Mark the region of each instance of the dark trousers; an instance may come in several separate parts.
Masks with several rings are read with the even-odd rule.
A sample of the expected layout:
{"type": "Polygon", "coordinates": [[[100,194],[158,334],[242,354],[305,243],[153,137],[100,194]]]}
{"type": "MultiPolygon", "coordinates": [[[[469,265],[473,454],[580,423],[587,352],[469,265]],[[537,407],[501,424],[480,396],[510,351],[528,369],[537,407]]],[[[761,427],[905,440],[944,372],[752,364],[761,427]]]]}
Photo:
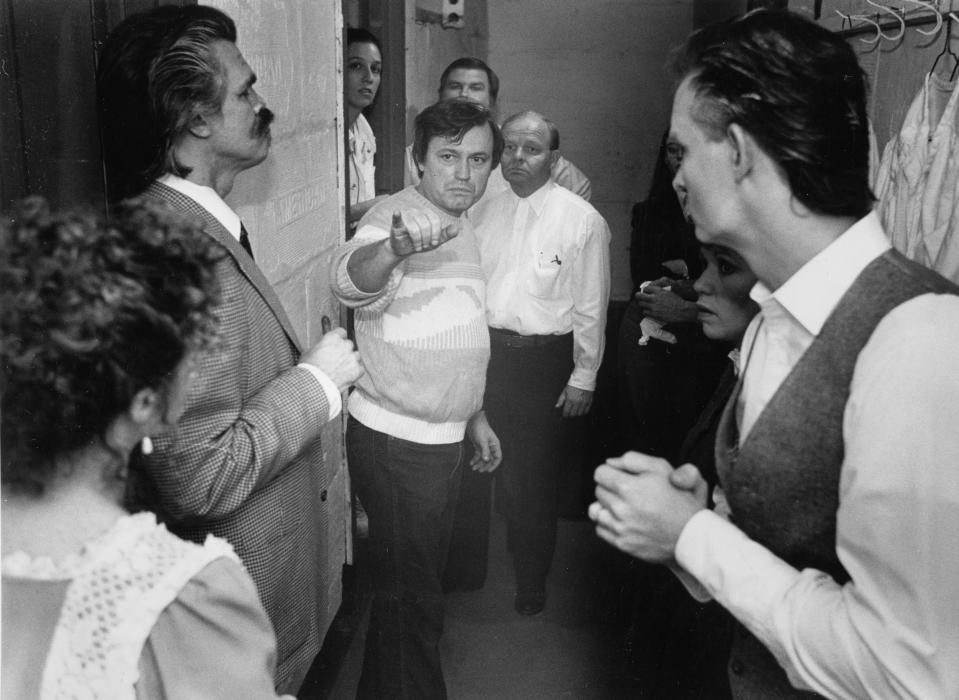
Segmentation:
{"type": "Polygon", "coordinates": [[[371,429],[351,418],[348,425],[347,446],[350,474],[369,519],[369,546],[374,593],[363,668],[358,691],[359,698],[427,700],[447,698],[439,654],[439,642],[443,628],[443,595],[441,583],[463,463],[463,443],[432,445],[410,442],[371,429]]]}
{"type": "Polygon", "coordinates": [[[555,548],[558,508],[558,491],[569,452],[569,434],[560,409],[555,408],[556,401],[566,385],[572,370],[572,335],[537,337],[514,337],[493,331],[491,335],[491,357],[488,369],[485,406],[489,422],[502,444],[503,462],[495,474],[497,508],[507,516],[509,543],[513,557],[518,592],[534,592],[543,590],[555,548]]]}
{"type": "Polygon", "coordinates": [[[651,339],[646,346],[639,346],[641,313],[633,302],[628,308],[621,324],[618,353],[618,375],[620,383],[620,408],[621,430],[625,449],[661,457],[675,464],[685,436],[704,408],[728,362],[726,346],[699,338],[682,337],[678,346],[651,339]]]}
{"type": "MultiPolygon", "coordinates": [[[[466,468],[463,473],[456,510],[447,562],[443,580],[444,591],[465,591],[482,589],[487,576],[494,473],[481,472],[466,468]]],[[[467,463],[471,457],[473,449],[468,440],[465,445],[467,463]]]]}

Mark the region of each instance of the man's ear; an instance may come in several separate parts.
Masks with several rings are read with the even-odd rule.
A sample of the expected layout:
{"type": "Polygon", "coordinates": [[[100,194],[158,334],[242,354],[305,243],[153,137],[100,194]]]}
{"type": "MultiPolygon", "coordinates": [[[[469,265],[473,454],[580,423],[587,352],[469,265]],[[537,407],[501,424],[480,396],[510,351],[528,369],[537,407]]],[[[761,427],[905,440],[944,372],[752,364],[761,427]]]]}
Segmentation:
{"type": "Polygon", "coordinates": [[[551,169],[555,167],[560,155],[559,149],[555,149],[550,152],[550,167],[551,169]]]}
{"type": "Polygon", "coordinates": [[[736,123],[730,123],[726,130],[726,138],[730,148],[731,163],[736,181],[740,181],[754,169],[758,146],[752,136],[736,123]]]}
{"type": "Polygon", "coordinates": [[[194,111],[189,123],[189,131],[195,138],[205,139],[210,137],[212,130],[208,120],[203,114],[198,111],[194,111]]]}

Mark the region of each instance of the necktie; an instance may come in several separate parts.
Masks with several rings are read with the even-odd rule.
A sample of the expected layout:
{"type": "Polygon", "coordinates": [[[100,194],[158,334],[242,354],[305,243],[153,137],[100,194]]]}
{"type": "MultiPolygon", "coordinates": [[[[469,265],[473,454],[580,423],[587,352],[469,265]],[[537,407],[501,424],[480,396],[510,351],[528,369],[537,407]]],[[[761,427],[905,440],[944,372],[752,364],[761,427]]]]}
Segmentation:
{"type": "Polygon", "coordinates": [[[241,222],[241,226],[239,242],[249,255],[252,260],[255,260],[252,249],[248,232],[245,228],[241,222]]]}

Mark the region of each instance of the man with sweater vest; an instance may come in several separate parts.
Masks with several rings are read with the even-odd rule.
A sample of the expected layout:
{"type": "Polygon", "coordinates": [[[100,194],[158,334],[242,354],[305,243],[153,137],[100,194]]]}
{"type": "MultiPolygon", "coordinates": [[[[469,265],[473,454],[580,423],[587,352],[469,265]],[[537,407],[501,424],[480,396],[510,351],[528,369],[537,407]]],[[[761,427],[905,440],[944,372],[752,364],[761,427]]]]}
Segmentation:
{"type": "Polygon", "coordinates": [[[959,289],[892,250],[873,208],[868,183],[868,141],[864,76],[850,47],[840,38],[799,15],[762,10],[692,34],[679,58],[679,84],[672,109],[671,138],[685,150],[674,185],[687,196],[700,239],[737,250],[760,279],[752,293],[762,309],[744,338],[741,379],[727,407],[717,437],[717,467],[723,492],[715,510],[707,510],[704,484],[693,464],[673,470],[666,462],[631,452],[596,469],[597,501],[589,509],[600,536],[634,556],[671,565],[693,593],[714,597],[740,621],[728,667],[734,697],[959,698],[959,548],[951,538],[959,526],[959,435],[955,423],[959,402],[959,289]]]}
{"type": "Polygon", "coordinates": [[[491,168],[502,152],[502,138],[488,110],[470,102],[446,101],[427,108],[415,120],[414,154],[424,173],[419,185],[407,188],[375,206],[361,220],[355,237],[333,255],[333,290],[343,303],[356,309],[356,341],[367,372],[350,398],[347,445],[350,473],[369,518],[374,597],[359,693],[360,698],[446,698],[438,646],[443,624],[443,595],[441,579],[464,460],[463,437],[468,432],[476,450],[472,468],[494,470],[499,462],[500,447],[481,410],[489,355],[489,338],[485,317],[485,287],[476,240],[465,212],[483,193],[491,168]]]}

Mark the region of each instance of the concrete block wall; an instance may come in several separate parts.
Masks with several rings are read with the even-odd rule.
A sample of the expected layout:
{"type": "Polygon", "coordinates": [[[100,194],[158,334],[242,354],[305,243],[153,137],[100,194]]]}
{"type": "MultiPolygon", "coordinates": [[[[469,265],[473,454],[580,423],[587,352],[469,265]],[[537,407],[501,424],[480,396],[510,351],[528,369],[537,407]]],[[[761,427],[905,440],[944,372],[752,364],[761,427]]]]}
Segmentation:
{"type": "MultiPolygon", "coordinates": [[[[304,345],[315,343],[321,336],[321,317],[326,314],[339,324],[340,311],[330,293],[328,268],[332,251],[345,238],[343,102],[342,97],[342,17],[338,2],[307,0],[211,0],[207,3],[225,11],[237,22],[239,48],[258,77],[256,88],[276,115],[271,153],[263,164],[240,175],[228,199],[249,229],[257,262],[276,289],[304,345]]],[[[327,626],[341,603],[341,569],[349,554],[349,503],[343,444],[343,422],[328,424],[323,436],[325,464],[316,466],[325,472],[328,509],[316,514],[318,527],[323,534],[328,574],[319,594],[328,612],[327,626]]]]}
{"type": "Polygon", "coordinates": [[[500,113],[503,117],[523,109],[536,109],[555,121],[561,133],[561,152],[592,179],[593,205],[605,216],[613,232],[611,256],[614,299],[627,300],[630,290],[628,255],[631,207],[647,193],[662,132],[668,126],[673,84],[664,67],[669,50],[684,39],[692,27],[694,0],[488,0],[489,62],[501,78],[500,113]]]}

